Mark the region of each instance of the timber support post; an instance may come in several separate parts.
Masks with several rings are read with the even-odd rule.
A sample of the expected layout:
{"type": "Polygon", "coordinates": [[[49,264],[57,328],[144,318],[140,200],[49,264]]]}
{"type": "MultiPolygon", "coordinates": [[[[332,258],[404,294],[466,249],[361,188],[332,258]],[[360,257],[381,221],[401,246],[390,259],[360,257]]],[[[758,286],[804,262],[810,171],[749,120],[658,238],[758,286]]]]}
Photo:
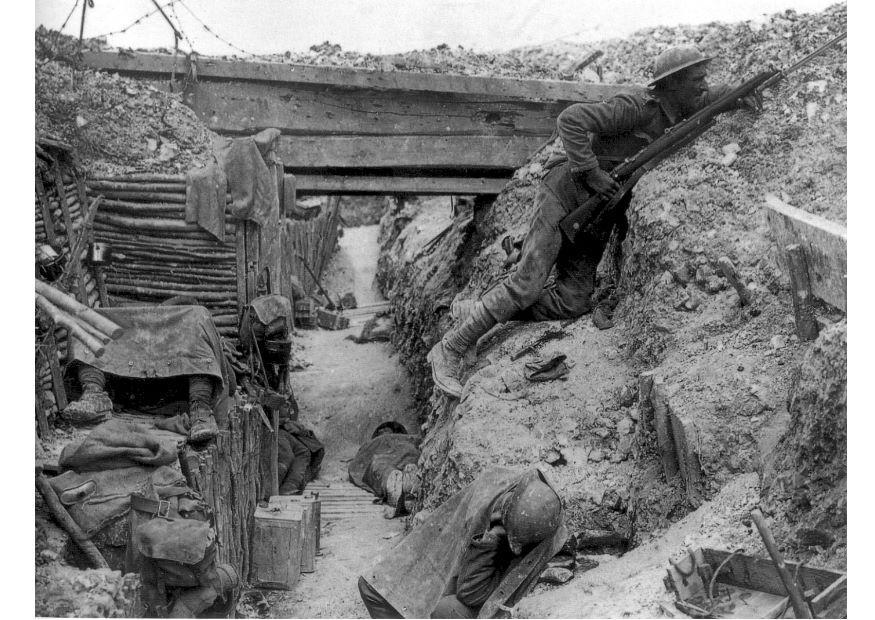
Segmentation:
{"type": "Polygon", "coordinates": [[[800,339],[809,341],[815,339],[819,333],[819,326],[816,320],[812,304],[812,294],[808,267],[804,249],[798,244],[790,244],[785,249],[789,273],[791,293],[794,310],[796,330],[800,339]]]}

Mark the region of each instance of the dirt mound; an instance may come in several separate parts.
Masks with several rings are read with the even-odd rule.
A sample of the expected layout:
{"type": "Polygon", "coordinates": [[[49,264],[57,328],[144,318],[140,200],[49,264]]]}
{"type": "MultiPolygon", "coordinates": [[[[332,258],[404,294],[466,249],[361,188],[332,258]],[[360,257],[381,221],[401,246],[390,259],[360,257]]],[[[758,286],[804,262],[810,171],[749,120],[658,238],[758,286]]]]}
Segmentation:
{"type": "MultiPolygon", "coordinates": [[[[604,292],[616,285],[616,328],[600,332],[584,317],[568,327],[568,337],[542,347],[544,358],[563,352],[574,365],[566,381],[532,385],[522,376],[524,359],[511,363],[510,353],[555,324],[507,324],[481,340],[478,357],[458,405],[433,395],[429,404],[423,453],[423,507],[432,507],[491,464],[520,467],[539,464],[550,471],[566,503],[572,527],[609,527],[629,533],[639,543],[715,496],[734,478],[759,472],[791,418],[785,407],[794,368],[806,350],[794,333],[790,296],[764,215],[764,193],[773,191],[795,206],[844,222],[846,210],[846,58],[840,45],[766,94],[765,112],[757,117],[743,111],[725,115],[707,135],[641,179],[629,213],[630,233],[600,270],[604,292]],[[690,459],[700,475],[693,480],[664,479],[654,428],[637,404],[637,376],[650,370],[661,384],[670,412],[683,419],[690,438],[690,459]],[[729,257],[754,295],[754,302],[744,308],[717,268],[718,258],[729,257]]],[[[502,275],[505,254],[500,245],[503,236],[521,237],[532,214],[534,191],[554,143],[521,168],[490,208],[477,212],[474,230],[461,226],[461,216],[442,238],[427,246],[440,229],[432,212],[410,207],[385,228],[387,251],[381,271],[385,294],[393,301],[402,360],[420,380],[418,392],[423,403],[430,383],[424,356],[448,325],[447,310],[452,298],[476,298],[502,275]]],[[[845,29],[846,9],[842,4],[817,15],[779,14],[760,27],[751,23],[649,30],[624,41],[604,43],[605,62],[624,57],[628,63],[612,65],[617,81],[641,82],[656,50],[691,42],[725,60],[715,65],[716,81],[730,73],[747,76],[771,62],[788,64],[845,29]]],[[[845,543],[838,531],[836,548],[845,543]]]]}
{"type": "Polygon", "coordinates": [[[824,330],[805,355],[794,375],[788,399],[788,406],[791,418],[788,431],[780,440],[763,477],[763,500],[769,512],[778,519],[775,535],[801,557],[816,563],[842,564],[846,561],[847,509],[847,325],[843,322],[824,330]]]}
{"type": "MultiPolygon", "coordinates": [[[[48,43],[38,49],[35,71],[36,100],[36,135],[58,139],[71,145],[92,174],[121,174],[137,172],[178,173],[210,163],[212,143],[215,135],[202,124],[193,111],[182,103],[180,96],[113,74],[101,73],[77,68],[66,60],[55,60],[39,54],[46,51],[48,43]]],[[[37,31],[37,41],[54,41],[48,33],[37,31]]]]}
{"type": "Polygon", "coordinates": [[[120,572],[107,569],[95,569],[81,570],[56,562],[36,566],[36,598],[35,615],[46,617],[133,617],[139,585],[139,576],[132,573],[124,575],[120,572]]]}

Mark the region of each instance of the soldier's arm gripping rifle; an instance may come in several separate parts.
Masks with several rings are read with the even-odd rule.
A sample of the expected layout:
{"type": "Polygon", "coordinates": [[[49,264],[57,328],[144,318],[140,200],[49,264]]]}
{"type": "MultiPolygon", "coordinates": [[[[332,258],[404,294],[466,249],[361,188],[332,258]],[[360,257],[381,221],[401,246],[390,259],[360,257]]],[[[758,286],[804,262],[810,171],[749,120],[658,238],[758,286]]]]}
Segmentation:
{"type": "Polygon", "coordinates": [[[581,232],[594,231],[617,215],[621,201],[634,186],[643,174],[652,169],[660,162],[695,140],[711,127],[720,113],[736,109],[738,101],[772,86],[785,77],[846,37],[846,33],[835,38],[785,70],[774,69],[762,72],[731,90],[687,119],[679,123],[634,155],[618,165],[610,172],[610,176],[620,184],[620,188],[609,200],[594,195],[560,221],[560,227],[564,235],[573,243],[581,232]]]}

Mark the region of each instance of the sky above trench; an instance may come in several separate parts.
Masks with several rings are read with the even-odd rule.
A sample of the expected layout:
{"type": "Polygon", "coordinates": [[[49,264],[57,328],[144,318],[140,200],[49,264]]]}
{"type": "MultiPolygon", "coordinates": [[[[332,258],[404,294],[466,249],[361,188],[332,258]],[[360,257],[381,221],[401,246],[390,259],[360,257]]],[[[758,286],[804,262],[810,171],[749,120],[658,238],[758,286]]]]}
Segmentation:
{"type": "MultiPolygon", "coordinates": [[[[300,52],[325,41],[341,45],[343,49],[382,54],[430,48],[444,43],[482,51],[502,50],[554,41],[585,42],[623,36],[647,26],[764,20],[768,15],[791,8],[801,12],[815,12],[833,4],[835,0],[552,0],[248,0],[158,0],[167,15],[185,36],[179,48],[209,55],[234,55],[300,52]]],[[[94,6],[86,9],[84,35],[89,38],[120,31],[147,14],[154,13],[124,32],[108,36],[110,46],[140,48],[172,48],[174,39],[169,23],[157,11],[152,0],[94,0],[94,6]]],[[[84,0],[35,0],[35,23],[55,30],[66,22],[63,32],[78,37],[84,0]]]]}

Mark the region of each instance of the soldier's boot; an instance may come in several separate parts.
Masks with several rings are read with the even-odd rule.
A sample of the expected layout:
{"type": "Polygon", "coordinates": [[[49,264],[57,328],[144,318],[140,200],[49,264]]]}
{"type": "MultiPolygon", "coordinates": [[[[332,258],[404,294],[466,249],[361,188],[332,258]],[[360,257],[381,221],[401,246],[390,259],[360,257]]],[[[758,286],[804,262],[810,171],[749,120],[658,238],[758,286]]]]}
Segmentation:
{"type": "Polygon", "coordinates": [[[428,360],[431,364],[433,380],[438,389],[450,396],[457,398],[461,396],[462,386],[460,381],[462,360],[468,350],[474,348],[478,340],[495,325],[496,321],[485,307],[482,302],[478,301],[472,306],[469,316],[459,325],[445,334],[441,341],[434,346],[428,355],[428,360]]]}
{"type": "Polygon", "coordinates": [[[71,423],[77,426],[98,424],[108,420],[112,417],[113,405],[105,389],[106,381],[105,375],[100,369],[83,364],[78,368],[78,377],[83,389],[83,394],[79,399],[68,404],[62,413],[63,417],[71,423]]]}
{"type": "Polygon", "coordinates": [[[208,442],[216,437],[218,433],[218,429],[212,409],[208,403],[212,400],[213,385],[209,377],[196,375],[189,378],[189,443],[196,444],[208,442]]]}
{"type": "Polygon", "coordinates": [[[400,515],[403,510],[403,475],[401,470],[395,469],[387,476],[386,487],[386,499],[388,506],[388,510],[386,510],[384,516],[391,519],[400,515]]]}
{"type": "Polygon", "coordinates": [[[168,617],[173,618],[193,618],[213,605],[218,597],[225,598],[227,592],[240,586],[240,579],[234,567],[229,564],[218,564],[199,578],[201,586],[184,590],[175,601],[168,617]]]}

